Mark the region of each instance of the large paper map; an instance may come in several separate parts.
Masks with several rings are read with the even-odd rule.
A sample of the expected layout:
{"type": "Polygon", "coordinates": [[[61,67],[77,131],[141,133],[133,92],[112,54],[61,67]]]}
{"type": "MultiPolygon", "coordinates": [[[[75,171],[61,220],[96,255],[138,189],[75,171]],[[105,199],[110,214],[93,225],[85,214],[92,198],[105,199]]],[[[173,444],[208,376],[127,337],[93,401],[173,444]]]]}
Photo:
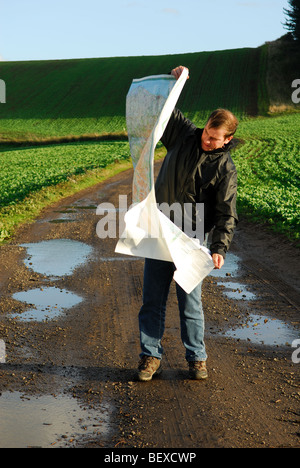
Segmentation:
{"type": "Polygon", "coordinates": [[[126,117],[129,142],[134,169],[133,186],[133,207],[129,209],[125,216],[125,229],[116,247],[116,252],[124,254],[173,262],[177,268],[174,274],[175,281],[189,294],[213,269],[214,265],[208,250],[200,244],[198,240],[190,238],[158,209],[155,197],[154,178],[154,154],[155,148],[165,129],[188,76],[188,71],[185,69],[177,81],[172,75],[164,75],[152,76],[133,81],[128,93],[126,103],[126,117]]]}

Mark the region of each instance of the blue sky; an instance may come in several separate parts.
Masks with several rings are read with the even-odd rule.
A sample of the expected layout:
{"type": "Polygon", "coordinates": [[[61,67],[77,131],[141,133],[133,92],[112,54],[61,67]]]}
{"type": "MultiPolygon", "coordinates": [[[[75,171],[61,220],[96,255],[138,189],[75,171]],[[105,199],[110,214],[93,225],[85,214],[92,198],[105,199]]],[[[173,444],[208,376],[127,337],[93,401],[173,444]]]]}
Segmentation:
{"type": "Polygon", "coordinates": [[[0,0],[0,60],[12,61],[27,60],[38,60],[145,55],[158,55],[249,47],[257,47],[267,41],[275,40],[287,32],[281,24],[285,20],[283,8],[288,6],[288,0],[142,0],[0,0]]]}

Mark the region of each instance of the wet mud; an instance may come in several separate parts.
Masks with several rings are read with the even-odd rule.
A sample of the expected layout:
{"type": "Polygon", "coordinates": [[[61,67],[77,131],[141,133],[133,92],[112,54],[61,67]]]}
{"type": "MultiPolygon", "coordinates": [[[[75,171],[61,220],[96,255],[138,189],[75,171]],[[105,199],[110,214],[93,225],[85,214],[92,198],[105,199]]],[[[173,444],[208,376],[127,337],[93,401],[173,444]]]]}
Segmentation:
{"type": "Polygon", "coordinates": [[[299,447],[299,364],[293,358],[294,344],[299,338],[300,287],[299,282],[299,250],[285,239],[268,231],[262,226],[252,226],[242,219],[223,270],[213,272],[203,283],[203,303],[205,313],[209,379],[204,382],[189,381],[181,338],[175,287],[171,287],[164,340],[163,372],[159,378],[144,384],[134,380],[140,351],[137,316],[141,303],[143,279],[143,259],[114,254],[116,240],[97,238],[97,206],[104,202],[117,204],[119,194],[131,194],[132,171],[128,171],[107,182],[86,190],[45,210],[36,222],[20,229],[11,243],[0,248],[0,407],[0,447],[37,447],[140,448],[299,447]]]}

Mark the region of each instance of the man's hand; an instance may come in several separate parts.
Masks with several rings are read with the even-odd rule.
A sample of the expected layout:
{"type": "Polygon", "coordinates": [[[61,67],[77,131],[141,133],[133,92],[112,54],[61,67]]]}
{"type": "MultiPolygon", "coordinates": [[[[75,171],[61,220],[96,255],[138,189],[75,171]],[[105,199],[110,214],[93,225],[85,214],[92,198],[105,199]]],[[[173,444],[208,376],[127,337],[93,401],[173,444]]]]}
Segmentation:
{"type": "Polygon", "coordinates": [[[212,256],[213,262],[215,266],[214,270],[215,269],[221,269],[224,264],[224,259],[222,255],[218,254],[213,254],[212,256]]]}
{"type": "MultiPolygon", "coordinates": [[[[182,73],[184,69],[187,69],[189,74],[189,70],[185,67],[183,66],[179,66],[177,67],[171,71],[171,75],[173,75],[176,79],[177,80],[178,80],[182,73]]],[[[188,78],[189,80],[189,75],[188,78]]]]}

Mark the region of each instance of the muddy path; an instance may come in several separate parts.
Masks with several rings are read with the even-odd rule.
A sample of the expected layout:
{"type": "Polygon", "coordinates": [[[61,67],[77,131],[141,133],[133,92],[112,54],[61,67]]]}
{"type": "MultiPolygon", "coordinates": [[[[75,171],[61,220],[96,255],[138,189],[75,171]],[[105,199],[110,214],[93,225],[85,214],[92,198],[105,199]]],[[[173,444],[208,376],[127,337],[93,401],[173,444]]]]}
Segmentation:
{"type": "Polygon", "coordinates": [[[300,339],[299,324],[300,319],[299,250],[282,238],[259,227],[241,221],[222,274],[208,277],[204,282],[203,293],[206,321],[209,379],[204,382],[190,381],[181,341],[175,291],[173,284],[168,304],[162,376],[148,383],[138,383],[134,378],[139,352],[137,315],[141,304],[143,260],[123,257],[114,253],[116,241],[112,239],[98,239],[95,227],[100,219],[95,210],[100,203],[109,202],[117,206],[119,194],[130,194],[132,173],[128,171],[44,210],[36,222],[21,229],[10,244],[0,248],[0,408],[0,447],[95,447],[140,448],[299,447],[300,435],[299,420],[299,363],[292,360],[294,340],[300,339]]]}

